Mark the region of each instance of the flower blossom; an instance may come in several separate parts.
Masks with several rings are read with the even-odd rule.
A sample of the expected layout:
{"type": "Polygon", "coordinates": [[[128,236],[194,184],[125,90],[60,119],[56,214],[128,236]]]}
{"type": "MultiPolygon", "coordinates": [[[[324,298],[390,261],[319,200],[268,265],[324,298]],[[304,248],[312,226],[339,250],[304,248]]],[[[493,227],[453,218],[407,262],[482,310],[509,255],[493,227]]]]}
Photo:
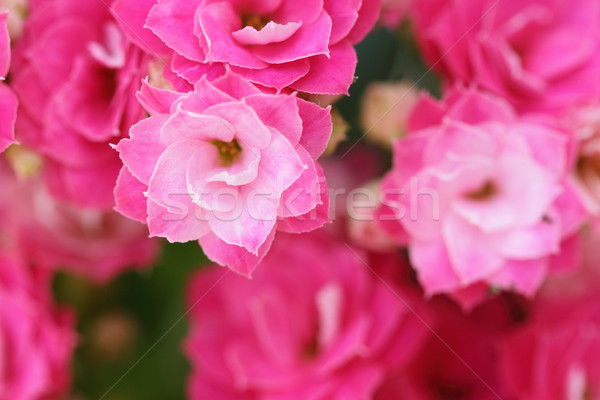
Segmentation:
{"type": "Polygon", "coordinates": [[[116,145],[124,164],[115,192],[118,211],[134,219],[147,223],[152,236],[164,237],[173,243],[198,240],[208,257],[245,275],[250,275],[256,265],[268,251],[276,231],[303,232],[318,228],[328,221],[328,198],[321,168],[315,161],[327,146],[332,127],[329,110],[300,99],[295,95],[266,95],[239,76],[228,73],[212,82],[204,78],[196,84],[194,91],[184,94],[158,89],[145,84],[139,97],[152,116],[136,124],[131,130],[131,137],[116,145]]]}

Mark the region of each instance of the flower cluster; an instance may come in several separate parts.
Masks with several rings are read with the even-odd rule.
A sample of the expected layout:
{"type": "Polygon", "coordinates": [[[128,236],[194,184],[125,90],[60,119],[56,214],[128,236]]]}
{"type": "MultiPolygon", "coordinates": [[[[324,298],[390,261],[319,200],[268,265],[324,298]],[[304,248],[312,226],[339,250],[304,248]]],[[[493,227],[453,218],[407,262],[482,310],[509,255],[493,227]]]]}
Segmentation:
{"type": "MultiPolygon", "coordinates": [[[[172,320],[188,319],[189,332],[182,348],[192,367],[186,388],[188,399],[245,400],[374,400],[591,399],[600,397],[600,304],[595,295],[600,287],[597,247],[600,242],[600,3],[591,0],[0,0],[0,399],[35,400],[69,398],[71,359],[78,341],[74,326],[81,326],[108,362],[133,344],[139,325],[125,310],[113,310],[87,328],[86,309],[100,315],[103,301],[76,305],[83,319],[75,325],[73,311],[55,305],[51,288],[61,295],[62,285],[105,285],[122,272],[156,266],[176,278],[180,243],[194,242],[190,248],[226,269],[204,266],[186,284],[187,308],[172,320]],[[159,245],[167,249],[159,263],[159,245]]],[[[175,299],[185,290],[166,284],[164,292],[175,299]]],[[[86,351],[77,352],[75,365],[86,367],[86,351]]],[[[154,345],[117,382],[145,358],[154,345]]]]}

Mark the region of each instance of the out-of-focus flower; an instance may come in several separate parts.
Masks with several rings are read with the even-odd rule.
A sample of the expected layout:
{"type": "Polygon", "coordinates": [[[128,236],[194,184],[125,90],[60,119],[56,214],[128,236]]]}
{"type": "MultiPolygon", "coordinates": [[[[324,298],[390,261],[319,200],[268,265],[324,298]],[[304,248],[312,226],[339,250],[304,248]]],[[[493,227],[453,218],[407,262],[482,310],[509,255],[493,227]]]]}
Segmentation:
{"type": "Polygon", "coordinates": [[[420,93],[418,89],[408,82],[400,82],[396,83],[373,83],[367,89],[362,100],[361,119],[362,128],[365,132],[367,139],[377,144],[386,148],[390,148],[393,140],[403,137],[407,130],[407,126],[410,114],[420,97],[420,93]]]}
{"type": "Polygon", "coordinates": [[[0,229],[1,245],[19,251],[27,261],[41,268],[54,270],[63,269],[79,274],[100,283],[105,282],[127,269],[149,267],[158,254],[160,242],[156,239],[149,239],[147,227],[137,222],[132,221],[111,210],[107,211],[79,208],[58,201],[48,194],[44,184],[38,177],[33,176],[19,181],[4,160],[0,160],[0,229]]]}
{"type": "Polygon", "coordinates": [[[448,1],[444,0],[418,0],[413,6],[416,35],[424,57],[429,64],[436,65],[436,69],[450,82],[460,81],[466,84],[474,83],[507,99],[520,110],[556,110],[598,98],[600,94],[600,3],[595,0],[504,0],[500,2],[489,0],[448,1]]]}
{"type": "Polygon", "coordinates": [[[381,385],[373,399],[382,400],[409,399],[414,400],[492,400],[514,398],[506,396],[504,386],[497,373],[498,359],[496,347],[500,339],[509,331],[522,322],[523,312],[527,310],[520,300],[507,297],[500,297],[478,307],[470,314],[466,315],[455,305],[442,298],[436,298],[428,304],[428,310],[432,316],[431,331],[417,356],[403,369],[391,372],[381,385]]]}
{"type": "Polygon", "coordinates": [[[30,5],[30,14],[25,23],[24,34],[14,48],[14,66],[10,81],[20,101],[17,123],[18,140],[45,157],[44,176],[53,196],[80,206],[108,209],[114,205],[112,193],[121,165],[118,155],[109,145],[126,136],[130,126],[145,116],[144,111],[135,98],[135,93],[147,71],[147,55],[128,42],[109,13],[108,6],[101,0],[82,1],[76,0],[40,0],[30,5]]]}
{"type": "MultiPolygon", "coordinates": [[[[229,274],[210,290],[223,272],[219,270],[203,271],[193,281],[189,294],[189,304],[194,304],[191,316],[191,332],[184,346],[194,368],[189,383],[189,398],[194,399],[278,399],[349,400],[370,398],[388,369],[402,367],[415,355],[425,334],[425,327],[392,292],[391,286],[410,304],[410,296],[396,288],[392,282],[384,284],[356,257],[356,253],[320,231],[300,236],[280,235],[252,281],[229,274]]],[[[394,266],[399,269],[400,263],[395,259],[394,266]]]]}
{"type": "Polygon", "coordinates": [[[561,244],[577,232],[587,215],[567,178],[569,170],[568,135],[548,125],[530,122],[525,118],[518,118],[508,104],[501,99],[482,94],[476,91],[457,88],[441,103],[425,98],[420,102],[411,119],[412,132],[395,144],[395,167],[381,185],[386,200],[378,216],[384,227],[401,243],[406,237],[412,262],[428,295],[442,292],[453,293],[477,284],[485,291],[486,286],[515,291],[527,295],[533,295],[552,268],[553,257],[561,253],[561,244]]]}
{"type": "Polygon", "coordinates": [[[14,95],[8,87],[2,83],[8,72],[11,60],[10,38],[7,29],[7,16],[9,15],[0,8],[0,152],[4,151],[8,146],[14,143],[14,127],[16,116],[18,102],[14,95]]]}
{"type": "MultiPolygon", "coordinates": [[[[118,0],[115,4],[116,14],[134,30],[133,36],[145,38],[150,35],[149,29],[167,44],[171,51],[171,69],[191,83],[195,83],[203,76],[215,77],[225,72],[225,65],[251,82],[280,90],[288,87],[303,92],[325,94],[346,94],[353,81],[356,63],[356,56],[353,46],[367,34],[376,22],[381,0],[311,0],[300,3],[294,0],[259,1],[253,0],[175,0],[163,1],[149,0],[118,0]],[[138,14],[148,9],[147,19],[138,14]]],[[[161,45],[156,45],[156,37],[149,43],[158,51],[164,50],[161,45]]]]}
{"type": "Polygon", "coordinates": [[[329,111],[292,95],[266,95],[234,73],[228,73],[212,82],[203,79],[196,84],[195,90],[184,95],[155,88],[145,85],[140,95],[141,100],[152,116],[135,125],[131,131],[131,139],[122,140],[117,147],[125,166],[120,176],[115,192],[118,210],[127,216],[147,223],[152,236],[166,237],[171,243],[198,240],[209,259],[249,276],[268,250],[276,231],[303,232],[318,228],[328,221],[328,197],[322,172],[316,160],[326,148],[332,127],[329,111]]]}
{"type": "Polygon", "coordinates": [[[526,325],[505,338],[498,347],[501,357],[498,367],[503,386],[507,392],[507,397],[526,400],[543,399],[551,400],[576,399],[596,399],[600,390],[600,367],[597,360],[600,355],[600,310],[597,299],[597,285],[593,291],[573,298],[547,297],[536,302],[530,311],[535,318],[526,325]]]}
{"type": "Polygon", "coordinates": [[[397,28],[404,20],[407,16],[409,12],[413,2],[417,2],[420,0],[382,0],[381,9],[380,20],[383,25],[389,28],[397,28]]]}
{"type": "Polygon", "coordinates": [[[28,0],[0,0],[0,13],[7,11],[9,12],[8,17],[6,22],[9,35],[13,41],[18,40],[22,36],[23,30],[24,22],[29,13],[28,6],[28,0]]]}
{"type": "Polygon", "coordinates": [[[70,383],[70,370],[71,358],[76,343],[71,314],[65,310],[59,310],[52,305],[49,291],[50,281],[46,274],[38,274],[28,269],[26,265],[19,260],[5,254],[0,254],[0,330],[0,351],[2,358],[0,380],[0,400],[37,400],[61,397],[68,390],[70,383]]]}

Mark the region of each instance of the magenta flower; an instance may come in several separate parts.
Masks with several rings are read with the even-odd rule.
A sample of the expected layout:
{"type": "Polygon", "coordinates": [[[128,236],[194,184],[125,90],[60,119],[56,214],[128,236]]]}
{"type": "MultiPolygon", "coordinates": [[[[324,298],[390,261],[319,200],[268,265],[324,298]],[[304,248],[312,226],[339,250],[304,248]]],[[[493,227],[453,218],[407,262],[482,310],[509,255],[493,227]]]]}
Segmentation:
{"type": "Polygon", "coordinates": [[[470,314],[466,314],[454,304],[439,296],[427,303],[431,316],[430,326],[435,334],[429,332],[417,355],[403,369],[390,371],[372,398],[376,400],[395,400],[399,399],[422,400],[448,400],[452,399],[473,400],[521,399],[521,397],[506,397],[502,381],[498,377],[497,368],[499,361],[495,348],[505,333],[516,325],[515,317],[527,310],[516,300],[499,297],[474,309],[470,314]]]}
{"type": "Polygon", "coordinates": [[[109,146],[125,136],[130,126],[145,116],[143,110],[134,97],[145,74],[146,57],[139,49],[128,42],[109,13],[107,6],[100,1],[81,2],[77,0],[41,0],[31,4],[31,13],[25,24],[24,35],[18,42],[14,52],[15,57],[12,84],[21,103],[17,122],[18,138],[22,143],[45,156],[45,171],[46,181],[55,197],[84,207],[109,208],[114,205],[112,193],[121,165],[119,158],[109,146]]]}
{"type": "MultiPolygon", "coordinates": [[[[311,0],[300,3],[296,0],[270,0],[266,1],[242,0],[159,0],[120,0],[115,3],[116,13],[134,29],[134,37],[146,39],[150,29],[172,49],[171,69],[192,83],[207,74],[211,76],[222,74],[226,65],[246,79],[258,84],[280,90],[287,87],[300,91],[321,94],[346,94],[353,80],[357,60],[353,45],[360,41],[372,28],[378,16],[380,0],[311,0]],[[142,10],[150,10],[143,30],[139,14],[142,10]]],[[[156,44],[156,39],[149,39],[140,45],[144,48],[150,47],[156,52],[163,51],[162,46],[156,44]]]]}
{"type": "MultiPolygon", "coordinates": [[[[470,90],[454,90],[440,105],[425,97],[412,115],[412,131],[395,145],[395,166],[385,179],[382,188],[386,199],[378,217],[384,227],[401,243],[407,243],[420,281],[428,294],[447,292],[467,296],[461,289],[468,289],[471,298],[478,287],[484,290],[490,286],[533,295],[552,268],[552,258],[561,252],[561,243],[576,233],[586,215],[567,178],[570,165],[568,150],[568,135],[549,126],[518,118],[505,101],[470,90]]],[[[570,265],[560,265],[565,270],[570,265]]]]}
{"type": "MultiPolygon", "coordinates": [[[[190,305],[195,304],[190,315],[191,331],[185,345],[186,352],[192,363],[193,372],[188,385],[190,399],[241,400],[275,399],[300,400],[360,400],[370,398],[388,370],[402,367],[416,355],[425,333],[425,326],[414,317],[390,289],[394,284],[383,285],[356,256],[355,252],[321,231],[299,236],[283,235],[277,238],[273,248],[251,280],[231,275],[225,277],[209,291],[223,272],[217,269],[200,272],[192,282],[188,296],[190,305]]],[[[405,301],[410,301],[411,296],[395,288],[405,301]]],[[[392,257],[395,269],[399,268],[400,261],[392,257]]],[[[360,251],[360,258],[369,259],[360,251]]]]}
{"type": "Polygon", "coordinates": [[[160,241],[148,238],[148,229],[143,225],[124,217],[112,210],[83,209],[58,201],[49,195],[41,178],[17,179],[6,163],[0,161],[0,186],[4,192],[12,195],[0,197],[0,236],[5,244],[11,244],[31,264],[54,271],[65,270],[85,277],[95,282],[104,283],[125,270],[146,268],[150,266],[158,254],[160,241]]]}
{"type": "Polygon", "coordinates": [[[7,86],[2,83],[8,72],[10,64],[10,40],[6,24],[8,13],[0,13],[0,152],[4,151],[10,144],[14,143],[14,125],[16,117],[17,105],[17,101],[14,95],[7,86]]]}
{"type": "Polygon", "coordinates": [[[59,398],[66,393],[70,384],[70,370],[71,358],[76,343],[71,314],[63,310],[58,310],[51,304],[50,281],[48,276],[42,276],[27,269],[26,265],[18,260],[5,254],[0,254],[0,335],[0,351],[2,355],[2,363],[0,367],[0,400],[36,400],[54,398],[59,398]]]}
{"type": "Polygon", "coordinates": [[[147,223],[152,236],[166,237],[171,242],[199,241],[209,258],[248,276],[268,250],[276,230],[303,232],[322,226],[328,219],[328,202],[325,182],[316,160],[326,147],[332,128],[329,111],[294,96],[265,94],[235,74],[229,73],[211,83],[204,79],[197,83],[193,92],[182,94],[156,89],[145,84],[139,98],[153,116],[133,126],[130,139],[122,140],[117,147],[125,166],[119,179],[115,192],[118,210],[125,215],[147,223]]]}
{"type": "Polygon", "coordinates": [[[597,299],[597,285],[593,291],[575,299],[568,300],[557,297],[537,302],[532,309],[532,320],[499,343],[500,360],[497,364],[499,373],[508,398],[527,400],[555,400],[596,399],[600,390],[600,366],[597,361],[600,356],[600,312],[597,299]]]}
{"type": "Polygon", "coordinates": [[[424,58],[431,64],[437,63],[437,70],[451,83],[457,81],[467,84],[474,83],[507,99],[519,109],[552,110],[561,109],[597,98],[600,94],[600,4],[595,0],[558,0],[554,1],[538,0],[503,0],[499,2],[488,0],[449,1],[445,0],[420,0],[414,2],[415,27],[417,36],[424,58]]]}

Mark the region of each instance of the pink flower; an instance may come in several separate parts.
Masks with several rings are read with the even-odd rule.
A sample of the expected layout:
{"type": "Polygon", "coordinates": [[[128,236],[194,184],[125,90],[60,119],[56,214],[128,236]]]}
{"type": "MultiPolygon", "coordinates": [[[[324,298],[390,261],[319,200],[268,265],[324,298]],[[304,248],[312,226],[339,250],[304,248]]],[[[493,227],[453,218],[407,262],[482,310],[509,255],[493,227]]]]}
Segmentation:
{"type": "Polygon", "coordinates": [[[121,165],[118,155],[108,146],[125,136],[130,126],[145,116],[143,110],[134,97],[145,74],[146,57],[139,49],[128,42],[110,15],[108,7],[101,1],[82,2],[78,0],[41,0],[31,4],[31,13],[26,22],[24,36],[18,41],[14,51],[15,63],[11,82],[20,100],[19,116],[17,122],[18,138],[24,144],[45,156],[45,177],[52,194],[56,197],[84,207],[109,208],[114,205],[112,193],[121,165]]]}
{"type": "Polygon", "coordinates": [[[10,41],[7,29],[7,13],[0,12],[0,152],[4,151],[10,144],[14,143],[14,125],[16,117],[17,105],[17,101],[14,95],[7,86],[2,83],[8,72],[10,64],[10,41]]]}
{"type": "MultiPolygon", "coordinates": [[[[473,91],[457,88],[440,104],[425,96],[411,117],[411,132],[394,146],[395,167],[384,180],[382,187],[385,197],[385,204],[377,215],[384,227],[402,244],[408,244],[411,260],[428,295],[442,292],[453,293],[466,304],[476,302],[489,286],[533,295],[553,267],[553,258],[561,253],[561,246],[577,232],[586,215],[567,177],[570,164],[568,149],[568,135],[548,125],[532,121],[538,117],[518,118],[505,101],[473,91]]],[[[573,265],[560,265],[566,270],[573,265]]]]}
{"type": "MultiPolygon", "coordinates": [[[[304,92],[323,94],[346,94],[353,80],[357,60],[353,45],[360,41],[372,28],[378,16],[380,0],[310,0],[300,3],[296,0],[160,0],[157,5],[155,0],[117,0],[115,6],[116,12],[134,31],[133,36],[147,38],[150,30],[172,49],[171,69],[192,84],[205,75],[212,76],[222,74],[226,65],[246,79],[258,84],[280,90],[287,87],[304,92]],[[139,14],[143,10],[150,10],[144,26],[139,14]]],[[[163,50],[153,39],[148,46],[157,53],[163,50]]]]}
{"type": "Polygon", "coordinates": [[[26,269],[26,265],[15,259],[4,254],[0,254],[0,335],[0,352],[2,356],[2,363],[0,367],[0,400],[34,400],[58,398],[65,394],[70,384],[70,370],[71,358],[76,342],[71,315],[64,310],[57,310],[51,303],[51,296],[49,292],[50,282],[47,276],[42,276],[26,269]]]}
{"type": "Polygon", "coordinates": [[[553,110],[560,109],[591,99],[597,98],[600,94],[600,4],[595,0],[558,0],[554,1],[538,0],[503,0],[499,2],[488,0],[449,1],[445,0],[420,0],[414,2],[415,28],[423,55],[429,64],[437,63],[437,69],[450,83],[460,81],[466,84],[472,82],[507,99],[519,109],[553,110]]]}
{"type": "Polygon", "coordinates": [[[182,94],[144,86],[139,97],[152,116],[134,126],[131,131],[131,139],[122,140],[117,147],[124,164],[115,192],[118,211],[130,217],[147,223],[152,236],[166,237],[171,242],[198,240],[209,258],[248,276],[268,250],[276,230],[302,232],[316,229],[328,221],[328,202],[325,182],[316,160],[326,147],[332,128],[329,111],[292,95],[268,95],[231,72],[212,82],[203,79],[197,83],[193,92],[182,94]]]}
{"type": "MultiPolygon", "coordinates": [[[[497,298],[476,308],[473,312],[467,315],[443,298],[437,298],[428,303],[428,310],[432,315],[430,325],[432,332],[427,335],[419,353],[402,369],[390,372],[373,397],[374,400],[394,400],[399,399],[422,400],[474,400],[521,399],[506,396],[504,386],[497,373],[498,357],[496,346],[505,333],[516,325],[524,315],[525,305],[520,303],[520,299],[506,296],[497,298]]],[[[547,399],[539,396],[538,400],[547,399]]]]}
{"type": "Polygon", "coordinates": [[[157,239],[149,239],[147,227],[137,222],[132,221],[111,210],[107,211],[78,208],[56,200],[49,195],[41,180],[34,177],[23,180],[18,180],[4,162],[0,162],[0,188],[11,196],[0,196],[0,236],[4,245],[9,245],[21,254],[31,264],[54,271],[59,269],[78,274],[100,283],[106,282],[125,270],[136,268],[146,268],[150,266],[158,254],[160,243],[157,239]]]}
{"type": "Polygon", "coordinates": [[[587,295],[574,302],[570,301],[566,302],[559,298],[537,303],[533,309],[534,317],[529,323],[506,338],[499,347],[501,357],[497,367],[502,379],[502,383],[511,398],[526,400],[555,400],[596,399],[600,390],[600,366],[598,362],[600,355],[600,311],[598,307],[597,286],[592,296],[587,295]]]}
{"type": "MultiPolygon", "coordinates": [[[[356,256],[369,260],[362,252],[357,253],[320,231],[299,236],[280,235],[252,281],[230,274],[215,284],[224,273],[220,270],[202,271],[191,283],[188,303],[194,305],[190,314],[191,332],[185,344],[185,350],[192,363],[193,372],[188,385],[190,399],[265,399],[360,400],[370,398],[388,369],[402,367],[415,355],[424,336],[425,327],[392,292],[392,282],[383,284],[356,256]]],[[[410,295],[396,289],[405,301],[410,301],[410,295]]],[[[400,262],[392,257],[396,270],[400,262]]]]}

